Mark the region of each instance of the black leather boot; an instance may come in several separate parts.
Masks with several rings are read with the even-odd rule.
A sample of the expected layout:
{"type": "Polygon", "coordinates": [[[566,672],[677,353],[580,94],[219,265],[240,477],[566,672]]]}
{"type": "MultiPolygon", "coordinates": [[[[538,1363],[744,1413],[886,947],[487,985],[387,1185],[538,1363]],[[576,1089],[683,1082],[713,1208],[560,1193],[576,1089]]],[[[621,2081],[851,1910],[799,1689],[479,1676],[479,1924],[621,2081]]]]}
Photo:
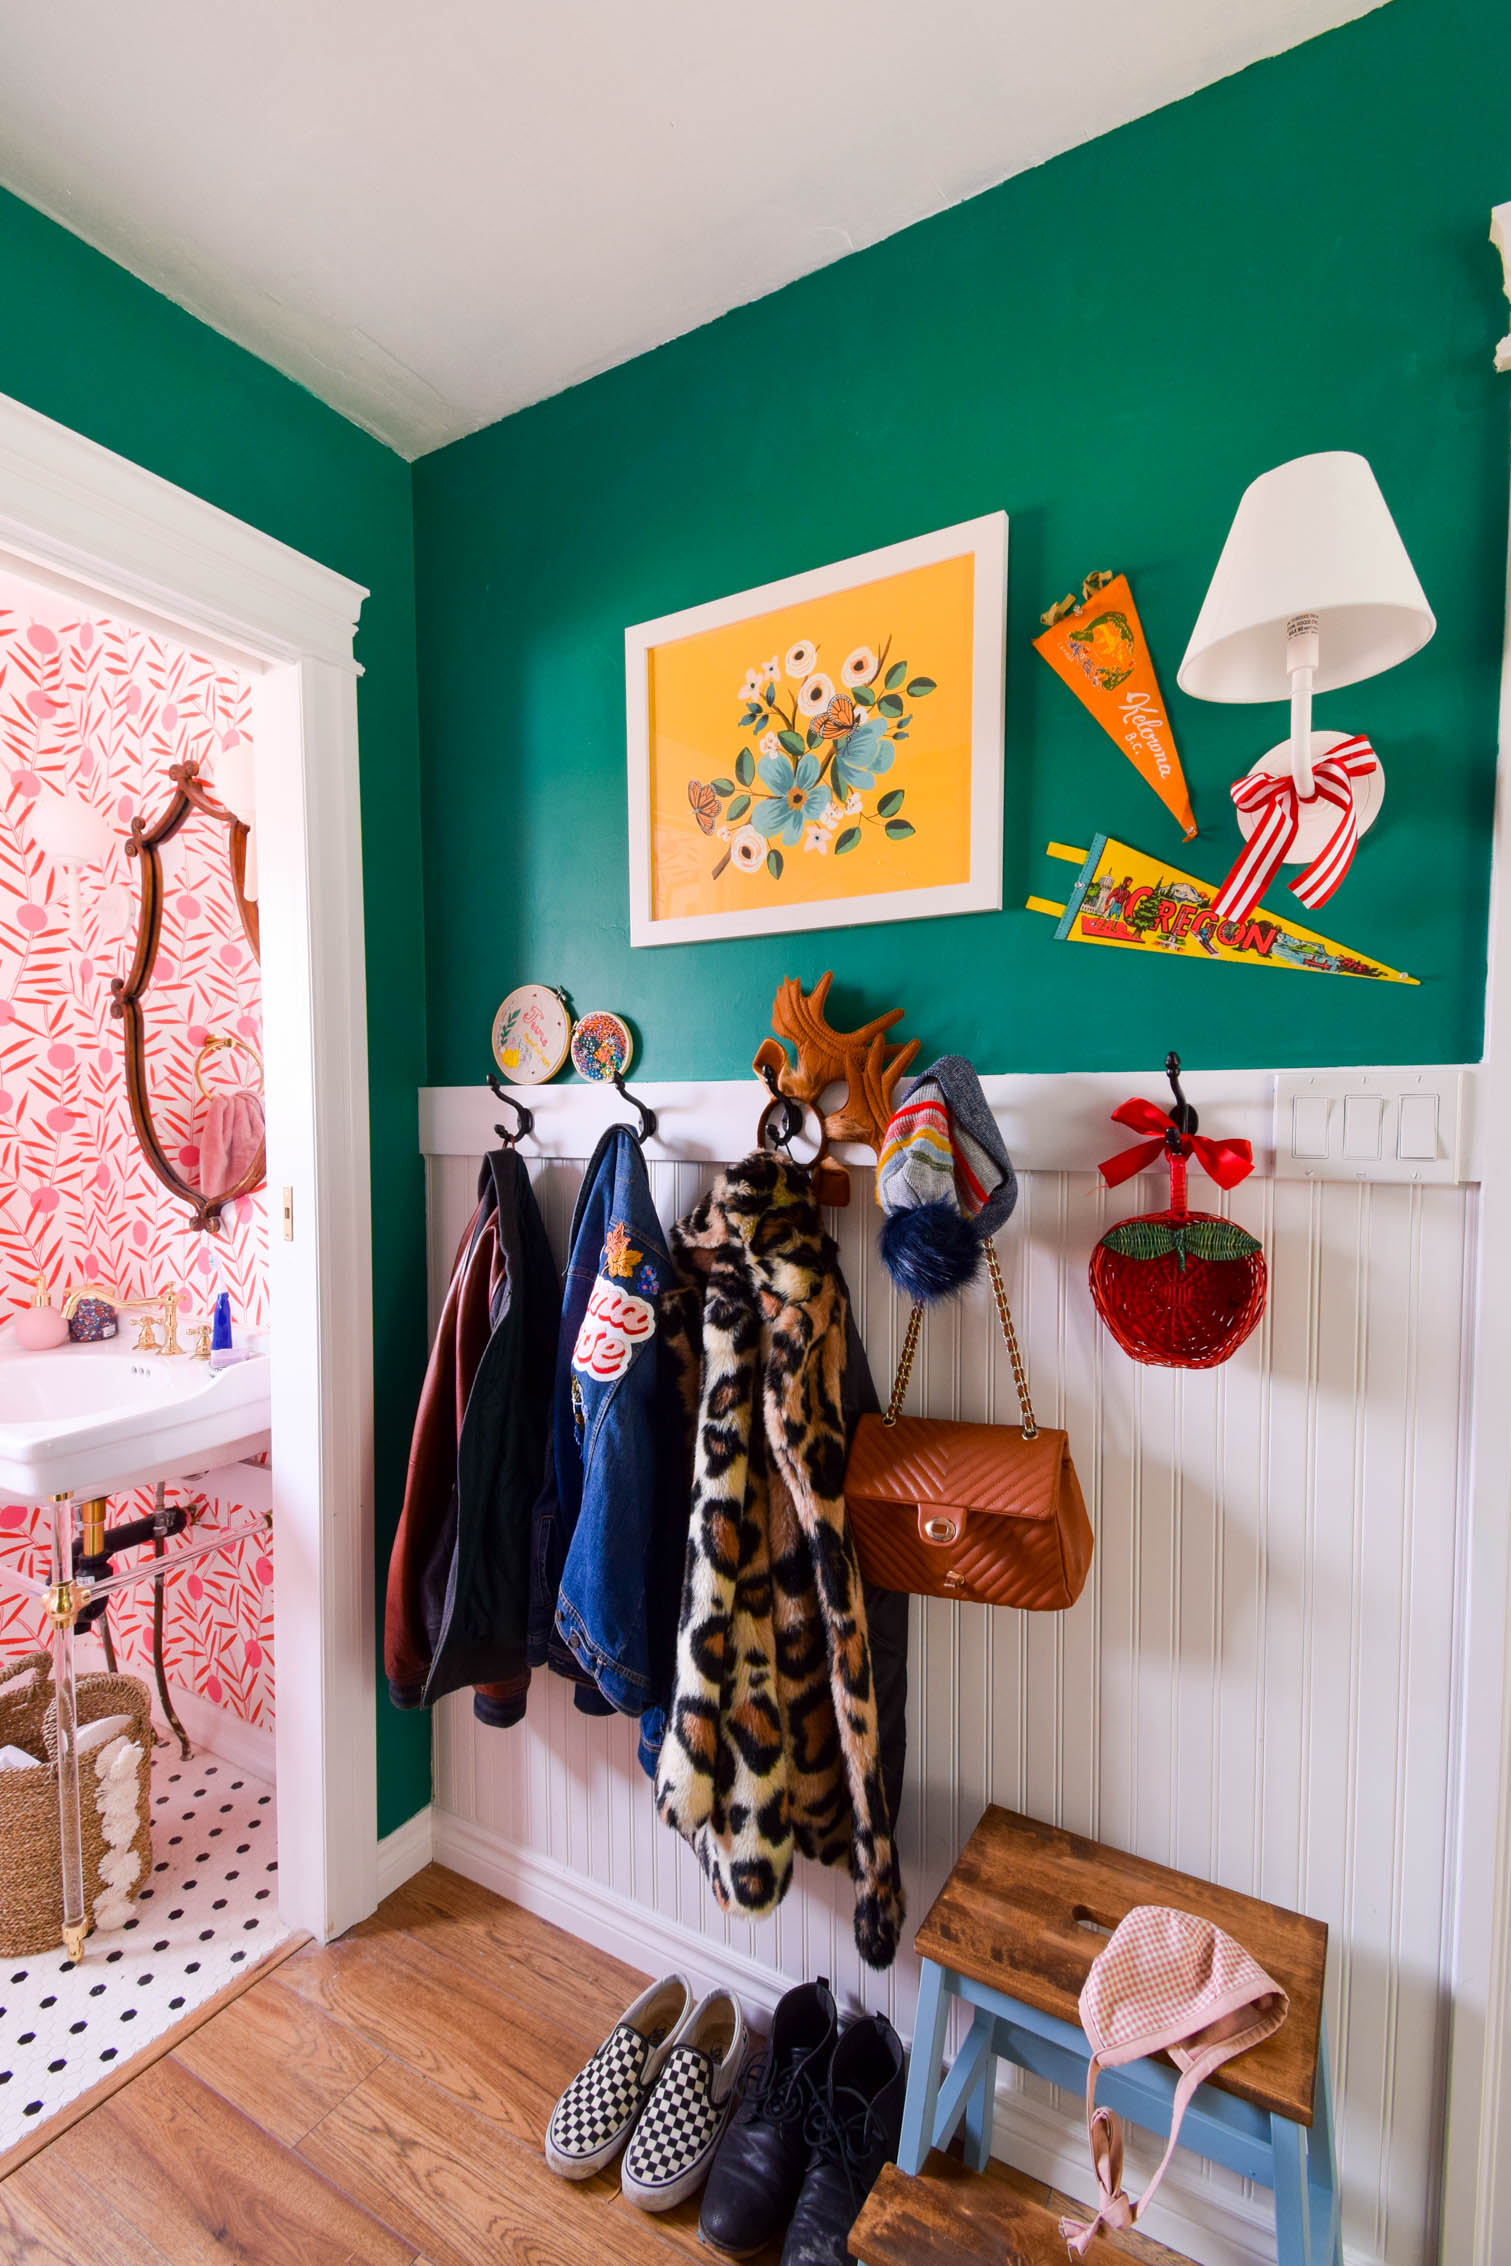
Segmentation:
{"type": "Polygon", "coordinates": [[[767,2049],[757,2065],[715,2157],[702,2200],[699,2228],[703,2241],[736,2260],[749,2257],[780,2236],[791,2215],[810,2160],[808,2126],[823,2096],[837,2035],[837,2010],[825,1978],[786,1992],[775,2010],[767,2049]]]}
{"type": "Polygon", "coordinates": [[[882,2168],[896,2157],[903,2117],[905,2060],[900,2038],[885,2017],[876,2014],[854,2022],[841,2036],[831,2057],[827,2087],[809,2117],[808,2134],[812,2151],[781,2255],[781,2266],[845,2266],[850,2259],[848,2234],[882,2168]]]}

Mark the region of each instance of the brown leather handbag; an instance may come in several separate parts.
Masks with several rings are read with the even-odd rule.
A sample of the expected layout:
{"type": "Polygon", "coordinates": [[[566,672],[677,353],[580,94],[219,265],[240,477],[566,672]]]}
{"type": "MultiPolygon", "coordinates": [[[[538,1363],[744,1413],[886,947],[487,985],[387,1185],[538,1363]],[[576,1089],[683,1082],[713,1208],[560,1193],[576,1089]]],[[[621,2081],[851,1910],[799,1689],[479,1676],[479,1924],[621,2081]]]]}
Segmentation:
{"type": "Polygon", "coordinates": [[[1065,1432],[1037,1426],[995,1249],[986,1241],[987,1263],[1021,1406],[1021,1427],[900,1416],[917,1347],[922,1309],[913,1307],[887,1414],[861,1418],[846,1467],[845,1494],[853,1539],[864,1580],[879,1587],[1029,1610],[1064,1610],[1078,1598],[1091,1563],[1093,1536],[1065,1432]]]}

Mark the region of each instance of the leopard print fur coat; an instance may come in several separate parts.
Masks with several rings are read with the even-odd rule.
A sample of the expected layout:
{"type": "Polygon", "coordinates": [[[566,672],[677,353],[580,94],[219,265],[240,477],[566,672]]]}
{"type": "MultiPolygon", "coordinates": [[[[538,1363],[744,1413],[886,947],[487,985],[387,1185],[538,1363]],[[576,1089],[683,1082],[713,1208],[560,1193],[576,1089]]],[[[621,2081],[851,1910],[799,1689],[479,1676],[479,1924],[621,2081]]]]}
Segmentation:
{"type": "Polygon", "coordinates": [[[795,1854],[849,1868],[855,1885],[855,1941],[868,1964],[884,1969],[897,1951],[905,1908],[881,1763],[876,1694],[862,1583],[848,1529],[842,1486],[847,1449],[842,1393],[847,1323],[845,1286],[804,1170],[763,1152],[730,1169],[670,1238],[681,1285],[662,1305],[663,1340],[679,1365],[693,1428],[692,1510],[679,1624],[675,1689],[657,1774],[657,1809],[694,1847],[722,1908],[753,1917],[773,1910],[789,1887],[795,1854]]]}

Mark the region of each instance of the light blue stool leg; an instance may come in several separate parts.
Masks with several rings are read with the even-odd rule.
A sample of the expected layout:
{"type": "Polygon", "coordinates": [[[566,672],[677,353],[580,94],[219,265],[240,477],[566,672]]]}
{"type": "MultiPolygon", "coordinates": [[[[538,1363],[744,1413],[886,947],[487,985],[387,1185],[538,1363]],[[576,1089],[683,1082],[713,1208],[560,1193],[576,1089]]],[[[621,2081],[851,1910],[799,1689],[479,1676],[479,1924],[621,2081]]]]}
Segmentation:
{"type": "Polygon", "coordinates": [[[904,2116],[897,2160],[900,2171],[911,2176],[920,2172],[931,2146],[940,2084],[944,2039],[949,2009],[949,1996],[944,1987],[944,1970],[926,1958],[921,1964],[921,1983],[905,2099],[904,2116]]]}
{"type": "Polygon", "coordinates": [[[1313,2118],[1307,2152],[1312,2266],[1343,2266],[1341,2235],[1341,2194],[1337,2177],[1336,2137],[1325,2018],[1319,2035],[1313,2118]]]}
{"type": "MultiPolygon", "coordinates": [[[[988,2044],[980,2072],[967,2103],[965,2119],[964,2155],[967,2166],[973,2171],[984,2172],[990,2159],[994,2125],[997,2056],[988,2044]]],[[[994,2032],[995,2024],[988,2013],[986,2019],[994,2032]]]]}
{"type": "Polygon", "coordinates": [[[1271,2117],[1271,2144],[1273,2159],[1273,2182],[1278,2266],[1314,2266],[1309,2235],[1305,2140],[1302,2127],[1277,2114],[1271,2117]]]}

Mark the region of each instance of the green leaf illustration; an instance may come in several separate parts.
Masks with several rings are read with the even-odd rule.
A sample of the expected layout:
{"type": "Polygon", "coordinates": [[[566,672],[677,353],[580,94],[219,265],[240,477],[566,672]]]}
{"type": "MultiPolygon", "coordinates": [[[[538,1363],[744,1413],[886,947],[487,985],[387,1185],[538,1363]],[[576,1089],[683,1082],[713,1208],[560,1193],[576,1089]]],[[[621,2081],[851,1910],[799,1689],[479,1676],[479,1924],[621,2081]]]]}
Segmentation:
{"type": "Polygon", "coordinates": [[[804,741],[800,734],[792,730],[783,730],[777,736],[781,747],[794,758],[801,758],[806,751],[804,741]]]}
{"type": "Polygon", "coordinates": [[[747,794],[742,794],[729,804],[726,816],[731,823],[743,818],[751,807],[751,797],[747,794]]]}
{"type": "Polygon", "coordinates": [[[876,704],[876,696],[871,685],[859,684],[850,688],[850,695],[856,705],[861,708],[868,708],[876,704]]]}
{"type": "Polygon", "coordinates": [[[935,681],[925,676],[913,678],[907,685],[907,694],[910,699],[916,699],[924,697],[936,689],[935,681]]]}
{"type": "Polygon", "coordinates": [[[884,679],[884,689],[889,692],[897,690],[904,683],[906,676],[906,662],[898,661],[889,668],[884,679]]]}
{"type": "Polygon", "coordinates": [[[884,819],[894,816],[903,804],[905,792],[902,788],[890,791],[882,796],[877,806],[878,814],[884,819]]]}
{"type": "Polygon", "coordinates": [[[899,729],[894,733],[893,738],[895,743],[899,744],[905,741],[909,737],[908,733],[904,730],[899,729]]]}
{"type": "Polygon", "coordinates": [[[748,729],[760,720],[762,712],[758,705],[752,705],[747,708],[742,720],[742,729],[748,729]]]}
{"type": "Polygon", "coordinates": [[[767,706],[771,704],[775,696],[775,682],[768,682],[765,688],[764,699],[767,706]]]}
{"type": "Polygon", "coordinates": [[[835,842],[835,855],[844,854],[858,845],[861,839],[861,831],[859,827],[851,826],[842,831],[835,842]]]}
{"type": "Polygon", "coordinates": [[[903,712],[904,703],[900,697],[895,694],[884,694],[877,705],[880,713],[892,719],[900,719],[903,712]]]}
{"type": "Polygon", "coordinates": [[[742,748],[739,752],[735,766],[736,778],[740,785],[748,787],[753,783],[755,772],[755,756],[749,748],[742,748]]]}
{"type": "Polygon", "coordinates": [[[709,783],[712,791],[721,798],[730,795],[734,790],[734,782],[726,778],[718,778],[709,783]]]}
{"type": "Polygon", "coordinates": [[[780,850],[773,848],[768,851],[766,863],[769,873],[774,880],[779,880],[782,876],[784,861],[780,850]]]}
{"type": "Polygon", "coordinates": [[[806,736],[808,749],[811,751],[820,745],[822,738],[822,733],[819,726],[815,724],[809,728],[806,736]]]}
{"type": "Polygon", "coordinates": [[[904,819],[893,819],[886,823],[884,830],[888,839],[895,841],[905,840],[913,836],[916,830],[912,824],[904,819]]]}

